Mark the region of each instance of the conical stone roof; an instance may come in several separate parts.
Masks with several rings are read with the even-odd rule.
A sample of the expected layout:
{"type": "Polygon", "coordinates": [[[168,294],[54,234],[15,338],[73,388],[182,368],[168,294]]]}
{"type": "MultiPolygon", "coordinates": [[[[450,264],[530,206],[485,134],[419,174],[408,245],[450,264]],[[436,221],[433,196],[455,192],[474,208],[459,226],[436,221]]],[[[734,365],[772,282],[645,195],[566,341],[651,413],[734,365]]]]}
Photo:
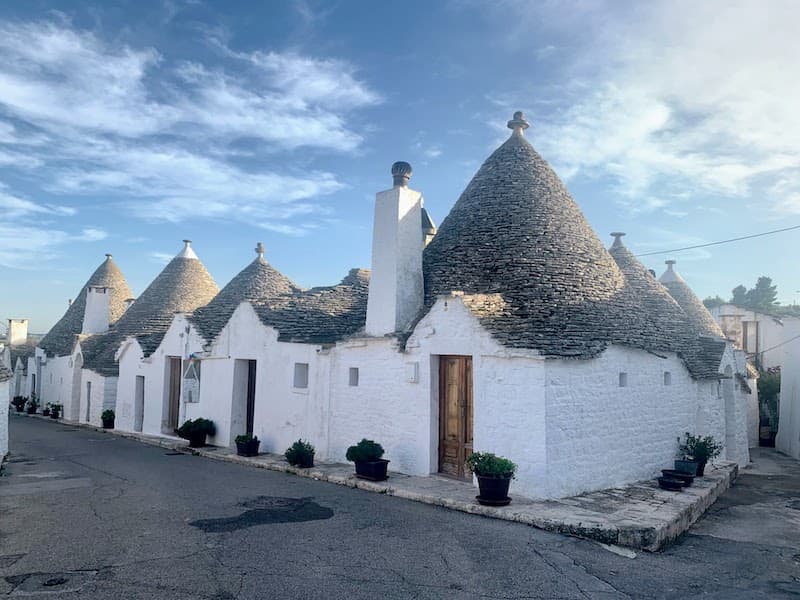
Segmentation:
{"type": "Polygon", "coordinates": [[[257,258],[232,279],[207,305],[196,310],[190,318],[205,339],[210,342],[217,336],[241,302],[248,301],[268,305],[271,300],[280,296],[300,291],[300,288],[287,277],[271,266],[263,257],[263,247],[260,242],[256,248],[257,258]]]}
{"type": "Polygon", "coordinates": [[[116,322],[126,310],[126,300],[132,297],[132,293],[122,273],[113,260],[111,255],[107,254],[106,259],[92,274],[62,317],[38,344],[50,356],[65,356],[71,354],[77,337],[83,329],[83,320],[85,312],[87,291],[89,287],[107,287],[111,289],[109,301],[109,321],[110,325],[116,322]]]}
{"type": "Polygon", "coordinates": [[[522,135],[527,124],[520,112],[508,123],[514,133],[485,161],[439,228],[423,255],[426,306],[431,306],[439,295],[463,290],[466,303],[488,331],[503,345],[535,349],[548,356],[592,357],[603,351],[611,342],[649,349],[673,349],[668,332],[661,333],[651,322],[648,307],[629,291],[623,272],[590,227],[583,214],[557,175],[522,135]]]}
{"type": "Polygon", "coordinates": [[[724,338],[724,334],[720,327],[703,303],[694,293],[685,281],[673,268],[674,260],[665,261],[668,268],[659,279],[686,314],[690,324],[697,334],[711,337],[724,338]]]}
{"type": "Polygon", "coordinates": [[[113,326],[107,332],[93,336],[82,343],[85,367],[107,376],[119,374],[114,355],[123,341],[130,336],[136,337],[146,356],[153,352],[159,345],[170,324],[175,313],[192,311],[209,303],[219,291],[218,286],[190,247],[190,242],[185,240],[186,246],[165,268],[113,326]]]}

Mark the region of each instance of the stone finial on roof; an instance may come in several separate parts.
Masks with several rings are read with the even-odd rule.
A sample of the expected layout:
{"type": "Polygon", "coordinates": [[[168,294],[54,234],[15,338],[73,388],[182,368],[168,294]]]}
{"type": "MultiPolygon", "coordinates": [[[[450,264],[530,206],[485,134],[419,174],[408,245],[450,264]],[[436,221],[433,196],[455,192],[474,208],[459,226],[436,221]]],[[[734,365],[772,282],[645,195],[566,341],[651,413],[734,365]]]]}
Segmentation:
{"type": "Polygon", "coordinates": [[[391,168],[391,173],[393,177],[393,185],[396,187],[407,187],[410,178],[413,172],[411,165],[409,163],[402,161],[398,161],[393,164],[391,168]]]}
{"type": "Polygon", "coordinates": [[[529,122],[525,118],[523,111],[518,111],[514,113],[512,120],[508,121],[507,126],[510,129],[512,129],[514,135],[522,136],[525,129],[529,128],[529,122]]]}
{"type": "Polygon", "coordinates": [[[112,255],[111,253],[107,253],[106,252],[105,257],[110,260],[111,258],[112,260],[112,255]]]}
{"type": "Polygon", "coordinates": [[[183,249],[177,256],[177,258],[198,259],[196,254],[191,247],[192,240],[187,239],[182,240],[185,245],[183,249]]]}
{"type": "Polygon", "coordinates": [[[683,281],[682,279],[672,267],[676,264],[676,260],[671,259],[664,261],[667,266],[667,270],[663,273],[659,279],[660,283],[666,283],[683,281]]]}
{"type": "Polygon", "coordinates": [[[259,259],[263,259],[264,257],[265,252],[265,248],[262,243],[263,242],[258,242],[255,251],[259,259]]]}
{"type": "Polygon", "coordinates": [[[614,241],[612,245],[612,247],[616,248],[617,247],[623,246],[623,241],[620,239],[626,235],[624,232],[613,232],[610,234],[613,238],[614,236],[614,241]]]}

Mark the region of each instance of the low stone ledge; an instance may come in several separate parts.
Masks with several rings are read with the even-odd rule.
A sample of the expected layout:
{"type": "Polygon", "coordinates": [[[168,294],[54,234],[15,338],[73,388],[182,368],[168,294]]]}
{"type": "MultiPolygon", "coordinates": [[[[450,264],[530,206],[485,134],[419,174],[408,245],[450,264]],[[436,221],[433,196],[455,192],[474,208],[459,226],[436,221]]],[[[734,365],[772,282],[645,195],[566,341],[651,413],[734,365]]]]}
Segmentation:
{"type": "Polygon", "coordinates": [[[290,466],[281,455],[261,454],[255,457],[243,457],[226,448],[216,447],[189,448],[186,441],[98,427],[94,425],[22,413],[11,413],[55,422],[64,425],[81,427],[211,459],[286,473],[371,492],[384,494],[476,515],[516,522],[557,533],[590,539],[606,544],[630,547],[652,552],[660,550],[690,528],[734,481],[739,473],[736,463],[722,461],[708,466],[704,477],[696,479],[693,485],[678,492],[661,490],[654,479],[607,490],[586,493],[578,496],[554,500],[535,500],[515,495],[511,505],[504,507],[482,506],[475,501],[476,488],[470,483],[457,481],[436,476],[418,477],[390,471],[390,478],[382,483],[356,478],[351,465],[338,463],[319,463],[310,469],[290,466]]]}

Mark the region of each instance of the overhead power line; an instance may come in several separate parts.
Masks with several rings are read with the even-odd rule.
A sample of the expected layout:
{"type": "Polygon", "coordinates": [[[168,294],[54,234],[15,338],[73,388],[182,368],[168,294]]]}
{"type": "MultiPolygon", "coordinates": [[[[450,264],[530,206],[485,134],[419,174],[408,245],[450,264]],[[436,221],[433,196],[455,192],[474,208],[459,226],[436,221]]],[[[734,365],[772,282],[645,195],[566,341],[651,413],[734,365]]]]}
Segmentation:
{"type": "Polygon", "coordinates": [[[796,335],[776,345],[771,347],[764,350],[761,350],[757,352],[748,353],[748,356],[752,355],[761,354],[763,355],[765,353],[783,346],[797,339],[800,339],[800,335],[796,335]]]}
{"type": "Polygon", "coordinates": [[[691,246],[668,250],[650,252],[638,254],[635,256],[647,256],[672,253],[718,245],[755,238],[787,231],[800,229],[800,225],[793,226],[760,233],[734,238],[691,246]]]}

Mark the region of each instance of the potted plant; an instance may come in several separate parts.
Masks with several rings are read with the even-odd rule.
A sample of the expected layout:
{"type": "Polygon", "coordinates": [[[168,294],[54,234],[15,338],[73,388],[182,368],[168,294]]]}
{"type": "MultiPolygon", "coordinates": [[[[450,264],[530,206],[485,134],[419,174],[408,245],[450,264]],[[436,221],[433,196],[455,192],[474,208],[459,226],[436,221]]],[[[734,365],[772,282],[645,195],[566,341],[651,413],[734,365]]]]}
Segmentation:
{"type": "Polygon", "coordinates": [[[389,460],[383,459],[384,449],[380,444],[371,440],[363,439],[357,444],[349,447],[346,452],[346,459],[355,463],[355,472],[358,477],[374,481],[381,481],[387,479],[387,471],[389,460]]]}
{"type": "Polygon", "coordinates": [[[200,417],[194,420],[188,420],[176,430],[179,437],[189,440],[189,446],[195,448],[204,446],[206,442],[206,436],[216,434],[216,429],[213,421],[200,417]]]}
{"type": "Polygon", "coordinates": [[[63,408],[63,405],[59,403],[54,403],[50,405],[50,418],[55,419],[59,419],[61,412],[63,408]]]}
{"type": "Polygon", "coordinates": [[[713,459],[720,455],[723,445],[715,440],[712,436],[695,436],[686,431],[683,441],[678,437],[679,448],[678,453],[680,458],[697,462],[697,476],[703,476],[705,467],[708,461],[713,459]]]}
{"type": "Polygon", "coordinates": [[[490,453],[484,453],[476,452],[467,457],[466,466],[477,476],[480,493],[476,498],[480,504],[492,506],[505,506],[511,502],[508,492],[510,481],[514,478],[517,467],[515,463],[506,458],[490,453]]]}
{"type": "Polygon", "coordinates": [[[252,436],[250,433],[236,436],[235,441],[237,448],[237,454],[243,456],[256,456],[258,453],[260,442],[257,436],[252,436]]]}
{"type": "Polygon", "coordinates": [[[102,425],[103,429],[113,429],[115,421],[115,413],[113,409],[105,409],[101,414],[102,425]]]}
{"type": "Polygon", "coordinates": [[[39,405],[34,395],[28,400],[26,410],[27,414],[36,414],[39,405]]]}
{"type": "Polygon", "coordinates": [[[43,416],[50,416],[51,408],[51,404],[47,402],[42,412],[43,416]]]}
{"type": "Polygon", "coordinates": [[[25,408],[25,404],[27,403],[27,398],[22,396],[15,396],[12,400],[12,404],[15,408],[17,412],[23,412],[25,408]]]}
{"type": "Polygon", "coordinates": [[[285,457],[289,464],[302,468],[309,468],[314,466],[314,459],[315,449],[313,445],[300,439],[299,439],[288,448],[285,453],[285,457]]]}

